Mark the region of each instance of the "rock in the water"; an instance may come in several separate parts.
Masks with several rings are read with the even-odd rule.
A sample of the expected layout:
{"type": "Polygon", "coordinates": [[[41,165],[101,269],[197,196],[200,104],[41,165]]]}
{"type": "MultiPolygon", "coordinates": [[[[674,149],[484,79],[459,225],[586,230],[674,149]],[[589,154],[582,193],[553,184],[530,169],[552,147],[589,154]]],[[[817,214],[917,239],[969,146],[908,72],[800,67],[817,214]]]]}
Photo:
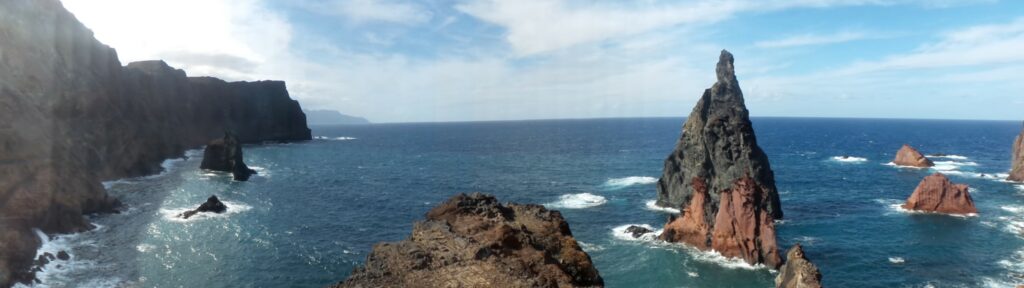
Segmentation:
{"type": "Polygon", "coordinates": [[[224,213],[227,209],[227,205],[223,204],[215,195],[208,198],[207,201],[202,204],[196,209],[184,212],[178,216],[182,218],[187,219],[193,216],[198,213],[204,212],[217,213],[224,213]]]}
{"type": "Polygon", "coordinates": [[[965,184],[954,184],[944,175],[940,173],[935,174],[925,177],[919,184],[912,194],[902,206],[905,209],[909,210],[955,214],[966,214],[977,213],[977,210],[969,193],[969,187],[965,184]]]}
{"type": "Polygon", "coordinates": [[[822,288],[821,282],[822,276],[817,267],[806,258],[801,246],[798,242],[786,253],[786,264],[779,269],[779,273],[776,279],[776,287],[781,288],[822,288]]]}
{"type": "Polygon", "coordinates": [[[644,227],[633,225],[632,225],[626,228],[625,232],[630,233],[633,238],[638,238],[646,234],[655,232],[651,230],[644,227]]]}
{"type": "Polygon", "coordinates": [[[781,261],[777,251],[773,220],[783,216],[773,174],[767,157],[758,145],[734,70],[732,54],[723,50],[716,68],[717,82],[705,92],[687,119],[681,137],[672,153],[666,159],[663,174],[657,183],[658,206],[682,208],[683,215],[669,222],[660,238],[669,241],[687,243],[703,250],[713,249],[728,257],[739,257],[752,264],[761,263],[777,268],[781,261]]]}
{"type": "Polygon", "coordinates": [[[1007,180],[1012,181],[1024,181],[1024,130],[1022,130],[1015,140],[1012,151],[1012,168],[1007,180]]]}
{"type": "Polygon", "coordinates": [[[252,170],[244,163],[242,149],[242,145],[234,134],[226,132],[223,138],[212,140],[206,147],[204,151],[204,157],[200,168],[202,169],[226,172],[231,172],[235,180],[242,181],[247,181],[256,171],[252,170]]]}
{"type": "Polygon", "coordinates": [[[70,255],[65,251],[59,251],[56,257],[57,259],[66,261],[70,259],[70,255]]]}
{"type": "Polygon", "coordinates": [[[925,168],[934,166],[934,163],[914,148],[906,144],[905,143],[897,153],[895,159],[893,160],[893,164],[903,166],[918,167],[925,168]]]}
{"type": "Polygon", "coordinates": [[[477,193],[470,195],[460,194],[435,207],[426,214],[426,220],[415,224],[409,238],[403,241],[377,244],[367,258],[365,266],[355,269],[349,278],[334,287],[595,287],[603,287],[603,281],[587,253],[583,251],[573,237],[568,225],[558,211],[548,210],[541,205],[501,204],[492,196],[477,193]]]}

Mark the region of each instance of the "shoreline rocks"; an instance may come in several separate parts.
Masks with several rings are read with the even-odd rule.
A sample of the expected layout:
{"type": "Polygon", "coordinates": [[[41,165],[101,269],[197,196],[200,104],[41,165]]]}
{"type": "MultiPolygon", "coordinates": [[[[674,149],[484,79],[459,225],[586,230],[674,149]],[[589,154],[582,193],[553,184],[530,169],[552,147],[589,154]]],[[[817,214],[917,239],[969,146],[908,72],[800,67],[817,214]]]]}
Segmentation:
{"type": "Polygon", "coordinates": [[[311,140],[311,135],[299,103],[291,98],[283,81],[229,82],[207,77],[191,77],[161,61],[143,61],[122,65],[115,50],[96,40],[92,32],[67,11],[58,0],[12,0],[0,5],[0,59],[0,161],[0,287],[10,286],[15,282],[30,283],[35,276],[29,271],[41,242],[33,228],[49,235],[82,232],[92,228],[84,214],[113,212],[120,203],[108,194],[100,182],[160,173],[163,160],[183,156],[186,150],[199,147],[228,130],[236,132],[240,143],[311,140]]]}
{"type": "Polygon", "coordinates": [[[801,245],[797,242],[786,254],[786,264],[781,267],[775,281],[777,288],[821,288],[822,275],[817,267],[806,258],[801,245]]]}
{"type": "Polygon", "coordinates": [[[1012,153],[1011,157],[1012,165],[1011,171],[1008,176],[1006,180],[1020,182],[1024,182],[1024,130],[1023,129],[1019,135],[1016,138],[1013,145],[1012,153]]]}
{"type": "Polygon", "coordinates": [[[712,249],[727,257],[740,258],[751,264],[761,263],[776,269],[782,262],[777,249],[774,224],[773,220],[782,218],[783,214],[773,174],[767,156],[758,145],[738,81],[735,76],[733,55],[723,49],[716,68],[717,82],[703,94],[684,124],[682,135],[674,150],[666,159],[663,174],[657,183],[658,205],[665,207],[679,207],[683,215],[670,220],[659,238],[671,242],[683,242],[702,250],[712,249]]]}
{"type": "Polygon", "coordinates": [[[196,209],[184,212],[178,215],[179,218],[187,219],[199,213],[207,212],[210,213],[223,213],[227,211],[227,206],[220,201],[216,195],[212,195],[202,204],[196,209]]]}
{"type": "Polygon", "coordinates": [[[909,145],[905,144],[897,151],[895,158],[892,162],[896,165],[913,167],[926,168],[934,166],[934,163],[917,150],[909,145]]]}
{"type": "Polygon", "coordinates": [[[940,173],[936,173],[924,178],[919,184],[912,194],[901,207],[908,210],[952,214],[971,214],[978,212],[969,193],[969,187],[965,184],[954,184],[944,175],[940,173]]]}
{"type": "Polygon", "coordinates": [[[364,266],[355,269],[349,278],[332,287],[603,287],[604,283],[588,254],[581,249],[573,237],[568,224],[558,211],[548,210],[541,205],[527,204],[500,204],[493,196],[476,193],[457,195],[427,212],[424,221],[415,224],[408,239],[397,242],[375,244],[364,266]]]}
{"type": "Polygon", "coordinates": [[[204,150],[204,156],[200,166],[200,169],[227,172],[231,172],[235,181],[247,181],[256,171],[250,168],[244,163],[242,147],[237,138],[233,133],[226,132],[223,138],[216,139],[207,144],[204,150]]]}

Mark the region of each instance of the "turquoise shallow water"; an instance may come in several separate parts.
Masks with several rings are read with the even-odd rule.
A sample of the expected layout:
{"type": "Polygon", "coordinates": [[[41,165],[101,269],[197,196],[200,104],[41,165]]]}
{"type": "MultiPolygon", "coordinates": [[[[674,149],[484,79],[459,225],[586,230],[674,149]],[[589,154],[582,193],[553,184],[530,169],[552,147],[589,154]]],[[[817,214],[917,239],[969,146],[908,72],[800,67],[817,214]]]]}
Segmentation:
{"type": "MultiPolygon", "coordinates": [[[[129,208],[125,213],[92,217],[99,230],[52,239],[43,250],[71,249],[73,260],[52,263],[42,275],[44,286],[63,287],[319,287],[343,279],[363,260],[375,242],[402,240],[426,210],[456,193],[480,191],[494,194],[504,201],[543,203],[561,210],[610,287],[772,287],[775,274],[768,269],[749,266],[681,246],[620,237],[614,230],[632,223],[661,227],[668,213],[647,206],[655,197],[653,181],[660,175],[664,158],[674,146],[684,119],[657,118],[313,127],[315,134],[323,138],[303,143],[246,146],[246,161],[262,173],[248,182],[233,182],[228,175],[199,172],[200,153],[192,152],[189,159],[167,162],[168,171],[161,175],[108,183],[112,194],[122,198],[129,208]],[[178,221],[171,216],[202,202],[213,193],[230,205],[228,214],[178,221]]],[[[821,268],[827,287],[1007,287],[1024,281],[1024,240],[1019,236],[1024,223],[1024,186],[999,181],[990,175],[1008,172],[1011,142],[1021,127],[1017,122],[754,118],[758,139],[774,167],[786,218],[777,225],[782,250],[797,242],[803,243],[808,256],[821,268]],[[895,208],[926,174],[941,170],[957,182],[969,183],[980,215],[968,217],[905,213],[895,208]],[[936,158],[937,169],[905,169],[885,165],[902,143],[910,143],[926,153],[951,153],[954,158],[936,158]],[[837,161],[831,157],[843,155],[862,157],[862,161],[837,161]]]]}

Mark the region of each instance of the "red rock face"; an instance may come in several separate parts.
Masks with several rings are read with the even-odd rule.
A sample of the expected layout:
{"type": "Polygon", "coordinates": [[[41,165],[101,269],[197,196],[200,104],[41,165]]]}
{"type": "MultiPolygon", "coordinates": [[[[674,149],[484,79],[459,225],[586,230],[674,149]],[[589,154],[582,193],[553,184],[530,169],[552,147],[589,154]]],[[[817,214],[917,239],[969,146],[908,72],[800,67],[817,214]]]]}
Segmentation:
{"type": "Polygon", "coordinates": [[[977,213],[977,210],[968,191],[968,186],[964,184],[953,184],[944,174],[936,173],[923,179],[913,193],[902,207],[909,210],[933,212],[952,214],[964,214],[977,213]]]}
{"type": "Polygon", "coordinates": [[[1012,169],[1009,176],[1008,176],[1007,180],[1012,181],[1024,181],[1024,129],[1021,133],[1015,140],[1013,147],[1012,162],[1012,169]]]}
{"type": "Polygon", "coordinates": [[[662,240],[672,242],[680,242],[692,245],[702,250],[706,250],[710,248],[709,241],[710,230],[708,222],[705,218],[705,205],[707,205],[708,195],[705,181],[696,176],[692,181],[693,185],[694,195],[690,202],[689,207],[683,209],[681,217],[676,218],[665,225],[663,233],[658,237],[662,240]]]}
{"type": "Polygon", "coordinates": [[[741,258],[750,264],[762,263],[771,267],[778,267],[782,262],[778,254],[773,219],[764,209],[759,209],[759,202],[764,201],[764,196],[761,188],[748,176],[737,181],[731,190],[725,190],[720,193],[720,205],[711,236],[712,248],[724,256],[741,258]]]}
{"type": "Polygon", "coordinates": [[[893,163],[897,165],[903,166],[920,167],[925,168],[934,166],[934,163],[923,155],[916,149],[908,145],[904,144],[901,148],[897,153],[893,163]]]}

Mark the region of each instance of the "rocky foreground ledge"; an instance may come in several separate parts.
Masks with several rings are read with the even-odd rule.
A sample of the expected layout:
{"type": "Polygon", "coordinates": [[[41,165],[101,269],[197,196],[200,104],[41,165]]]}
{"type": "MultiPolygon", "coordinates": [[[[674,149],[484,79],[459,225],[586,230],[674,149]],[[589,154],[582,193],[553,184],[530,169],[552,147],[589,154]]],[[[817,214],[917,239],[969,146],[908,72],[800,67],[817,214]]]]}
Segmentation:
{"type": "Polygon", "coordinates": [[[476,193],[469,195],[459,194],[427,212],[425,221],[416,223],[409,238],[398,242],[376,244],[367,258],[365,266],[355,270],[348,279],[332,287],[603,287],[603,281],[587,253],[583,251],[573,237],[568,224],[558,211],[547,210],[544,206],[529,204],[500,204],[494,196],[476,193]]]}
{"type": "Polygon", "coordinates": [[[40,241],[32,229],[38,229],[48,234],[78,232],[92,228],[82,214],[114,211],[119,201],[107,195],[101,181],[159,173],[163,159],[182,157],[186,149],[197,148],[218,137],[226,130],[234,131],[242,143],[306,140],[312,138],[299,103],[291,99],[283,81],[229,82],[207,77],[193,78],[161,61],[135,62],[122,67],[115,50],[97,41],[91,32],[56,0],[11,0],[0,3],[0,288],[34,278],[29,268],[40,241]]]}

